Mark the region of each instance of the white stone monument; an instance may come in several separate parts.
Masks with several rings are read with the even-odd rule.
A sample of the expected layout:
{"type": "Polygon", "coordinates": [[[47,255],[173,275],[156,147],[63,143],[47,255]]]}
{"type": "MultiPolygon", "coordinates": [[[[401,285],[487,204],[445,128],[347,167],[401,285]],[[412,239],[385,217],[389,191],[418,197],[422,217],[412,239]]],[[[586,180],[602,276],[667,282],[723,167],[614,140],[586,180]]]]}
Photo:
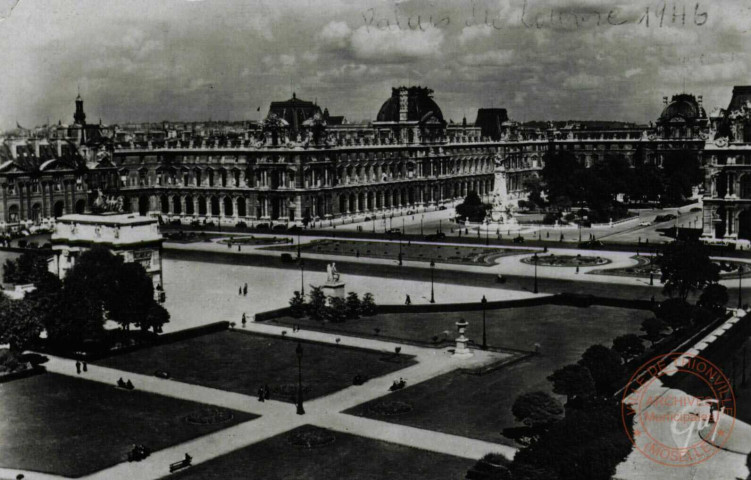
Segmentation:
{"type": "Polygon", "coordinates": [[[335,297],[343,299],[345,298],[345,283],[340,280],[340,275],[336,269],[335,263],[327,264],[327,281],[322,287],[323,292],[327,298],[331,297],[335,297]]]}
{"type": "Polygon", "coordinates": [[[466,327],[468,326],[468,322],[462,319],[455,323],[459,332],[459,336],[456,340],[456,347],[454,352],[453,357],[458,358],[468,358],[473,356],[472,352],[467,346],[469,339],[464,335],[466,327]]]}
{"type": "Polygon", "coordinates": [[[495,159],[495,171],[494,188],[492,194],[492,208],[490,216],[493,221],[505,225],[512,225],[518,223],[512,214],[512,206],[508,192],[505,166],[503,165],[503,161],[498,155],[495,159]]]}

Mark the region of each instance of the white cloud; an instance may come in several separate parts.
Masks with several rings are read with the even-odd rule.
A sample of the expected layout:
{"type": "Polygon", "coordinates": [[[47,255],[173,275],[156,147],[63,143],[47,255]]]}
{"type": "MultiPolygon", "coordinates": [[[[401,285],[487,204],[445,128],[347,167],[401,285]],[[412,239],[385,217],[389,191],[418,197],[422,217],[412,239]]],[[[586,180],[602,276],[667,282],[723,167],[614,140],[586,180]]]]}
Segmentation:
{"type": "Polygon", "coordinates": [[[592,89],[599,87],[603,84],[604,80],[602,77],[588,74],[586,73],[578,73],[580,74],[568,77],[564,80],[563,85],[566,88],[577,90],[592,89]]]}
{"type": "Polygon", "coordinates": [[[624,75],[626,78],[630,78],[635,75],[642,73],[642,68],[633,68],[625,71],[624,75]]]}
{"type": "Polygon", "coordinates": [[[476,54],[468,54],[459,59],[461,64],[472,66],[503,66],[511,64],[514,59],[514,50],[494,50],[476,54]]]}
{"type": "Polygon", "coordinates": [[[325,25],[319,34],[319,37],[326,45],[337,48],[345,48],[352,33],[352,31],[346,22],[339,21],[332,21],[325,25]]]}
{"type": "Polygon", "coordinates": [[[436,56],[440,53],[444,38],[443,31],[433,28],[423,31],[388,29],[377,29],[361,27],[354,31],[351,37],[351,45],[354,55],[360,59],[389,61],[396,60],[413,59],[436,56]]]}
{"type": "Polygon", "coordinates": [[[475,40],[488,37],[494,32],[493,28],[487,25],[473,25],[464,27],[458,37],[458,40],[461,45],[465,45],[475,40]]]}

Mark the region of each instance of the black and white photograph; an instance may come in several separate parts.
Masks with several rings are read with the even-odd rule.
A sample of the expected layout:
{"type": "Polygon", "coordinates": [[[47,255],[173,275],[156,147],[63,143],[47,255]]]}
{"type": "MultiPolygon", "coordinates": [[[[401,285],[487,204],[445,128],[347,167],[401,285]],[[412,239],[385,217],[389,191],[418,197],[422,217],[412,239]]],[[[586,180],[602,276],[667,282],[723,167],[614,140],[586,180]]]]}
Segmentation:
{"type": "Polygon", "coordinates": [[[0,0],[0,480],[340,480],[751,480],[751,217],[751,3],[745,0],[0,0]]]}

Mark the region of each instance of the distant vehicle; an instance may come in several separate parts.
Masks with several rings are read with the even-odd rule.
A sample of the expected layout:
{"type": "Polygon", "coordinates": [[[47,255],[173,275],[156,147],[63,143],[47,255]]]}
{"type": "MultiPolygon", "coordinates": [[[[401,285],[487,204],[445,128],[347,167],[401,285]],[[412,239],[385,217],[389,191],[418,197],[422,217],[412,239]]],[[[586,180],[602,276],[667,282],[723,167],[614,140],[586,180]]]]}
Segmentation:
{"type": "Polygon", "coordinates": [[[655,223],[660,223],[665,222],[676,219],[677,217],[676,215],[672,214],[666,214],[662,215],[658,215],[655,219],[655,223]]]}
{"type": "Polygon", "coordinates": [[[518,236],[513,239],[513,243],[517,244],[524,243],[524,237],[520,236],[518,236]]]}
{"type": "Polygon", "coordinates": [[[641,226],[651,226],[652,224],[652,222],[650,221],[644,221],[639,224],[641,226]]]}
{"type": "Polygon", "coordinates": [[[430,234],[426,235],[425,238],[426,241],[434,241],[441,240],[446,238],[446,234],[442,232],[436,232],[438,233],[430,234]]]}
{"type": "Polygon", "coordinates": [[[438,207],[438,210],[446,210],[447,208],[446,206],[442,205],[438,207]]]}
{"type": "Polygon", "coordinates": [[[302,228],[298,225],[294,225],[290,227],[289,226],[288,231],[292,233],[302,231],[302,228]]]}
{"type": "Polygon", "coordinates": [[[598,240],[589,240],[591,241],[586,241],[579,244],[578,247],[581,248],[588,248],[590,249],[603,247],[604,246],[603,242],[602,242],[598,240]]]}
{"type": "Polygon", "coordinates": [[[284,263],[294,263],[295,260],[294,259],[291,254],[287,253],[282,253],[281,256],[281,261],[284,263]]]}
{"type": "Polygon", "coordinates": [[[268,230],[269,228],[269,224],[267,223],[262,223],[255,225],[255,228],[261,230],[268,230]]]}
{"type": "Polygon", "coordinates": [[[273,226],[272,230],[287,230],[287,226],[284,224],[280,224],[273,226]]]}
{"type": "Polygon", "coordinates": [[[402,234],[401,230],[397,228],[393,228],[388,230],[385,233],[391,236],[401,236],[402,234]]]}
{"type": "Polygon", "coordinates": [[[702,210],[702,208],[700,207],[694,207],[690,209],[690,212],[701,212],[702,210]]]}

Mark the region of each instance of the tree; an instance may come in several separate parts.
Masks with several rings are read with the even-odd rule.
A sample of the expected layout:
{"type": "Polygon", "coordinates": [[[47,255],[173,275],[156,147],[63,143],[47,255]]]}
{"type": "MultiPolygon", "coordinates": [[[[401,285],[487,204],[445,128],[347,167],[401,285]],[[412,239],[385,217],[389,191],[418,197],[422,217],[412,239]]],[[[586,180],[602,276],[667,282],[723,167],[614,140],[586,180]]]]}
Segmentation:
{"type": "Polygon", "coordinates": [[[309,294],[309,299],[306,310],[308,315],[311,319],[320,321],[324,319],[326,312],[326,297],[321,287],[311,287],[311,290],[309,294]]]}
{"type": "Polygon", "coordinates": [[[376,305],[373,294],[368,292],[363,297],[361,301],[361,314],[364,316],[374,316],[377,312],[376,305]]]}
{"type": "Polygon", "coordinates": [[[572,153],[567,151],[549,151],[544,154],[543,160],[544,165],[541,171],[541,175],[546,189],[547,197],[557,204],[561,208],[560,202],[564,201],[569,202],[576,202],[582,200],[582,191],[579,184],[576,180],[579,173],[584,170],[572,153]]]}
{"type": "Polygon", "coordinates": [[[326,308],[325,312],[325,316],[327,320],[333,323],[337,323],[344,322],[347,318],[348,309],[345,300],[339,297],[330,297],[330,305],[326,308]]]}
{"type": "Polygon", "coordinates": [[[482,222],[486,216],[487,206],[483,204],[479,196],[476,191],[470,191],[465,198],[464,202],[455,208],[456,214],[462,219],[468,219],[472,222],[482,222]]]}
{"type": "Polygon", "coordinates": [[[144,331],[148,331],[150,329],[157,334],[162,332],[163,325],[169,322],[170,318],[169,312],[161,305],[157,301],[152,301],[144,320],[136,322],[136,326],[140,328],[144,331]]]}
{"type": "Polygon", "coordinates": [[[720,312],[724,310],[729,299],[728,295],[728,291],[726,287],[718,283],[711,283],[704,288],[698,300],[697,305],[713,311],[720,312]]]}
{"type": "Polygon", "coordinates": [[[546,378],[553,384],[553,392],[567,396],[567,403],[579,397],[585,397],[591,395],[595,392],[595,386],[591,375],[588,369],[580,365],[572,364],[562,367],[546,378]]]}
{"type": "Polygon", "coordinates": [[[512,413],[516,419],[529,427],[539,427],[544,426],[561,419],[564,412],[563,407],[558,400],[546,392],[537,391],[523,394],[518,397],[512,407],[512,413]]]}
{"type": "Polygon", "coordinates": [[[8,344],[12,354],[16,356],[24,351],[28,345],[35,341],[43,330],[43,326],[31,305],[23,300],[13,300],[7,299],[4,295],[0,295],[2,298],[0,301],[0,344],[8,344]]]}
{"type": "Polygon", "coordinates": [[[613,350],[619,353],[624,362],[628,362],[633,357],[644,353],[645,349],[641,339],[636,334],[625,334],[615,338],[613,342],[613,350]]]}
{"type": "Polygon", "coordinates": [[[633,446],[624,431],[619,407],[611,402],[601,402],[590,406],[585,410],[567,409],[565,417],[560,421],[552,424],[548,430],[541,435],[539,439],[516,453],[511,466],[513,480],[610,480],[615,473],[616,466],[624,460],[632,450],[633,446]]]}
{"type": "Polygon", "coordinates": [[[685,301],[691,292],[703,289],[708,285],[719,281],[719,267],[710,260],[707,247],[696,241],[687,242],[681,241],[674,241],[666,247],[660,262],[664,286],[663,291],[670,297],[677,297],[685,301]]]}
{"type": "Polygon", "coordinates": [[[346,299],[346,317],[350,319],[358,318],[360,314],[361,310],[361,302],[356,292],[349,292],[346,299]]]}
{"type": "Polygon", "coordinates": [[[111,273],[115,281],[115,291],[102,294],[109,318],[118,323],[123,330],[129,330],[131,324],[141,324],[155,304],[153,284],[142,265],[135,263],[124,263],[111,273]]]}
{"type": "Polygon", "coordinates": [[[543,202],[541,194],[543,189],[543,185],[540,178],[536,175],[532,175],[525,178],[523,182],[523,187],[524,191],[528,192],[528,201],[534,204],[542,206],[543,202]]]}
{"type": "Polygon", "coordinates": [[[602,345],[591,345],[583,354],[578,364],[588,369],[592,377],[597,392],[604,395],[611,394],[620,386],[618,382],[624,374],[624,372],[619,355],[612,350],[602,345]]]}
{"type": "Polygon", "coordinates": [[[292,297],[289,302],[291,310],[291,316],[294,318],[301,318],[305,313],[305,301],[300,291],[295,291],[292,297]]]}
{"type": "Polygon", "coordinates": [[[7,283],[22,284],[36,283],[45,276],[50,275],[48,268],[47,256],[29,252],[25,252],[15,259],[7,259],[3,267],[3,281],[7,283]]]}
{"type": "Polygon", "coordinates": [[[654,316],[646,318],[641,325],[641,330],[645,332],[645,338],[650,341],[651,345],[654,346],[654,343],[663,337],[663,333],[667,327],[667,325],[664,321],[654,316]]]}
{"type": "Polygon", "coordinates": [[[655,313],[656,313],[657,317],[664,321],[670,326],[673,331],[690,326],[692,313],[692,308],[690,304],[684,300],[679,298],[674,298],[665,300],[659,304],[659,306],[655,313]]]}

